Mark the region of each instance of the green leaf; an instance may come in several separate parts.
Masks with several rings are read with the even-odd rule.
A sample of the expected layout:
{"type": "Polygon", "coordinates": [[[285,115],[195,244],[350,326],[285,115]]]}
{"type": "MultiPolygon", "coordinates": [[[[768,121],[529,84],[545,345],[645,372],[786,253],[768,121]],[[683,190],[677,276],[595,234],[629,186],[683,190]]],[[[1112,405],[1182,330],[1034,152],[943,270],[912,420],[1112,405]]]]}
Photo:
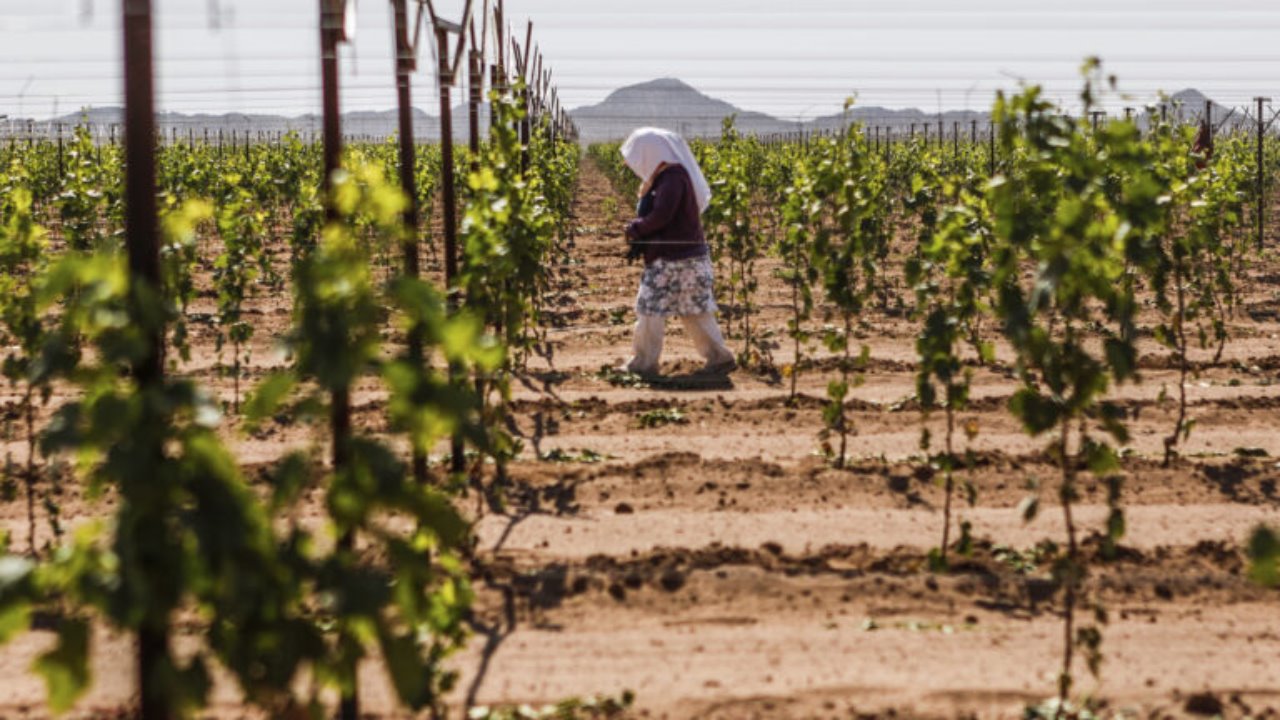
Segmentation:
{"type": "Polygon", "coordinates": [[[1168,348],[1174,348],[1176,343],[1174,334],[1166,324],[1159,324],[1152,329],[1154,339],[1161,345],[1168,348]]]}
{"type": "Polygon", "coordinates": [[[985,364],[989,364],[994,362],[996,358],[996,351],[994,343],[987,341],[978,343],[978,350],[981,361],[985,364]]]}
{"type": "Polygon", "coordinates": [[[1250,577],[1254,582],[1269,587],[1275,587],[1280,586],[1280,534],[1275,529],[1265,526],[1259,526],[1253,533],[1249,542],[1249,554],[1251,565],[1249,573],[1250,577]]]}
{"type": "Polygon", "coordinates": [[[1137,369],[1137,358],[1136,349],[1133,344],[1114,338],[1108,338],[1105,342],[1105,351],[1108,364],[1114,376],[1121,380],[1131,377],[1137,369]]]}
{"type": "Polygon", "coordinates": [[[303,451],[295,451],[282,458],[270,474],[269,479],[273,489],[270,507],[274,511],[283,511],[297,501],[312,479],[312,465],[310,457],[303,451]]]}
{"type": "Polygon", "coordinates": [[[68,711],[87,689],[90,678],[88,660],[89,626],[86,620],[75,618],[64,618],[57,631],[58,643],[53,649],[40,656],[34,663],[33,670],[44,678],[49,698],[50,709],[59,714],[68,711]]]}
{"type": "Polygon", "coordinates": [[[1126,531],[1126,521],[1124,511],[1118,508],[1114,508],[1108,515],[1107,524],[1107,538],[1112,542],[1116,542],[1123,538],[1126,531]]]}
{"type": "Polygon", "coordinates": [[[252,423],[257,423],[276,414],[281,405],[297,385],[297,379],[292,372],[277,372],[271,374],[259,384],[257,388],[245,403],[245,413],[248,420],[252,423]]]}
{"type": "Polygon", "coordinates": [[[14,636],[30,627],[31,607],[27,601],[12,599],[0,604],[0,645],[9,642],[14,636]]]}
{"type": "Polygon", "coordinates": [[[432,676],[423,659],[422,653],[413,635],[409,634],[401,635],[396,634],[380,622],[378,630],[379,642],[387,668],[398,697],[404,703],[415,710],[424,707],[432,701],[432,689],[429,681],[432,676]]]}
{"type": "Polygon", "coordinates": [[[190,664],[185,669],[175,669],[174,676],[174,691],[173,696],[182,708],[189,710],[198,709],[205,706],[209,694],[212,689],[212,680],[203,654],[199,654],[191,660],[190,664]]]}
{"type": "Polygon", "coordinates": [[[1025,429],[1033,435],[1039,435],[1055,427],[1061,418],[1062,409],[1058,404],[1029,388],[1023,388],[1016,392],[1010,400],[1009,405],[1011,412],[1022,421],[1025,429]]]}
{"type": "Polygon", "coordinates": [[[1118,470],[1120,466],[1119,460],[1111,447],[1105,444],[1089,440],[1084,447],[1085,462],[1090,471],[1098,475],[1109,473],[1118,470]]]}

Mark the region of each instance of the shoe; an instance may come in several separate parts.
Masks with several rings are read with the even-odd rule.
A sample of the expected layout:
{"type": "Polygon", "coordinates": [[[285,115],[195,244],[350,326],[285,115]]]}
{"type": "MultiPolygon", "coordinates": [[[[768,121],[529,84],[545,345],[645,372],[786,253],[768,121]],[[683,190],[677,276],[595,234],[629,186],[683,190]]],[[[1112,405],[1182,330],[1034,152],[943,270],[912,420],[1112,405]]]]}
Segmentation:
{"type": "Polygon", "coordinates": [[[650,378],[657,377],[659,373],[657,369],[638,369],[634,368],[628,363],[623,364],[615,367],[615,371],[622,374],[630,374],[639,376],[643,378],[650,378]]]}
{"type": "Polygon", "coordinates": [[[735,359],[731,357],[726,360],[713,363],[708,363],[700,370],[700,374],[721,375],[727,375],[738,369],[738,365],[735,359]]]}

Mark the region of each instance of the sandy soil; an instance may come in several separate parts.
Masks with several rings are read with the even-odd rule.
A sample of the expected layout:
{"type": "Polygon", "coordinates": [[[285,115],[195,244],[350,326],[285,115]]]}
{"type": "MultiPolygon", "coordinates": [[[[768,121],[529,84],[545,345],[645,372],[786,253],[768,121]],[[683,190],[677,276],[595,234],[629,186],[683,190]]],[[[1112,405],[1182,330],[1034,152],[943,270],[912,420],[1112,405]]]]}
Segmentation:
{"type": "MultiPolygon", "coordinates": [[[[924,424],[940,439],[941,417],[923,419],[913,400],[914,325],[896,312],[863,317],[860,340],[871,348],[872,364],[850,405],[856,426],[849,467],[838,471],[818,457],[822,399],[833,368],[823,352],[801,368],[798,402],[787,403],[788,383],[776,374],[743,370],[718,383],[692,376],[699,364],[675,323],[671,324],[664,380],[640,387],[611,384],[599,371],[626,358],[638,268],[621,261],[621,213],[606,216],[608,181],[588,162],[579,196],[577,237],[548,298],[547,351],[515,387],[515,422],[526,448],[513,469],[507,512],[477,518],[477,633],[455,664],[462,674],[455,704],[545,703],[571,696],[636,692],[639,718],[1014,717],[1053,694],[1061,653],[1061,600],[1048,578],[1048,563],[1064,536],[1045,439],[1028,438],[1004,408],[1015,386],[1005,365],[975,369],[974,404],[960,419],[978,430],[965,479],[976,489],[976,504],[957,503],[956,516],[972,525],[975,550],[942,576],[927,572],[927,551],[940,542],[943,494],[918,445],[924,424]],[[642,429],[642,413],[678,410],[683,422],[642,429]],[[1040,517],[1027,524],[1018,509],[1030,495],[1041,499],[1040,517]],[[539,461],[557,450],[563,461],[539,461]]],[[[1280,302],[1271,259],[1258,269],[1221,363],[1197,351],[1200,370],[1187,387],[1197,425],[1180,458],[1165,468],[1159,458],[1177,409],[1159,395],[1175,393],[1179,377],[1154,341],[1142,342],[1142,382],[1115,389],[1134,435],[1123,462],[1129,533],[1116,557],[1103,557],[1096,539],[1085,543],[1096,564],[1087,587],[1110,611],[1100,680],[1077,663],[1078,689],[1109,715],[1280,717],[1280,595],[1248,582],[1242,541],[1258,522],[1280,523],[1280,302]]],[[[0,650],[0,718],[40,717],[41,686],[25,669],[51,636],[34,632],[0,650]]],[[[94,646],[96,686],[75,715],[98,718],[131,701],[127,639],[99,633],[94,646]]],[[[305,427],[274,427],[256,438],[243,435],[231,423],[226,435],[251,473],[317,438],[305,427]]],[[[256,378],[282,361],[271,345],[289,321],[287,300],[262,298],[254,303],[258,331],[249,375],[256,378]]],[[[794,363],[782,334],[788,310],[788,292],[763,264],[760,326],[776,334],[775,366],[794,363]]],[[[217,373],[210,326],[195,325],[196,358],[184,369],[231,398],[231,384],[217,373]]],[[[379,667],[366,664],[363,703],[370,712],[397,718],[379,667]]],[[[1105,523],[1105,487],[1087,480],[1076,519],[1089,533],[1105,523]]],[[[382,394],[371,385],[355,397],[359,424],[380,431],[382,394]]],[[[69,487],[64,505],[69,525],[101,516],[108,502],[88,505],[69,487]]],[[[25,507],[0,505],[0,525],[25,540],[25,507]]],[[[221,718],[244,715],[233,690],[221,683],[213,712],[221,718]]],[[[21,442],[6,448],[20,459],[21,442]]]]}

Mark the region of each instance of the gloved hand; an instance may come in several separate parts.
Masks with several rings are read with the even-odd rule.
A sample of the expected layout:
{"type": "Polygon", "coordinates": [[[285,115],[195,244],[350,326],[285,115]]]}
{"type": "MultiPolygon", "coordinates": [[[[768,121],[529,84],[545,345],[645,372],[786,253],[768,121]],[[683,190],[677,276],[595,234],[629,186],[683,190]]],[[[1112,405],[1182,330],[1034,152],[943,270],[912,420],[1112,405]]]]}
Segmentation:
{"type": "Polygon", "coordinates": [[[628,264],[634,263],[634,261],[643,257],[643,249],[640,244],[640,239],[634,230],[632,225],[628,224],[624,229],[627,245],[627,252],[625,257],[628,264]]]}
{"type": "Polygon", "coordinates": [[[637,260],[643,258],[643,250],[638,239],[629,236],[627,239],[627,247],[626,260],[630,265],[637,260]]]}

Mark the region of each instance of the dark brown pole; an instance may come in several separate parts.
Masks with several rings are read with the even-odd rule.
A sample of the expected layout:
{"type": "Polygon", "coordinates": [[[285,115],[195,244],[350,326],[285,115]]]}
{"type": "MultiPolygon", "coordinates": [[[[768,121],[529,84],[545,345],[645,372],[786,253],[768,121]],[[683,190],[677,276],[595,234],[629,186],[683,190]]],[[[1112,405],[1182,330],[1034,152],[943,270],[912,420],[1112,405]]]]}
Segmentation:
{"type": "Polygon", "coordinates": [[[478,49],[472,49],[469,53],[470,62],[469,69],[469,149],[471,156],[471,166],[473,170],[479,169],[480,139],[480,132],[479,115],[483,93],[483,59],[478,49]]]}
{"type": "MultiPolygon", "coordinates": [[[[457,239],[457,209],[456,202],[451,97],[450,88],[453,82],[453,76],[448,45],[448,31],[440,26],[435,28],[439,60],[438,71],[442,172],[442,198],[445,268],[445,284],[450,308],[458,308],[460,291],[457,286],[458,264],[457,239]]],[[[465,471],[465,459],[463,437],[456,432],[451,441],[451,473],[460,474],[465,471]]],[[[453,373],[456,380],[456,368],[453,373]]]]}
{"type": "MultiPolygon", "coordinates": [[[[125,214],[129,267],[133,279],[151,285],[152,290],[159,290],[161,280],[156,200],[154,92],[151,11],[151,0],[125,0],[124,7],[125,42],[125,154],[127,171],[125,214]]],[[[137,368],[137,377],[142,383],[159,382],[163,377],[164,357],[163,328],[153,330],[150,352],[137,368]]]]}
{"type": "Polygon", "coordinates": [[[521,57],[518,62],[518,68],[522,82],[521,100],[524,116],[520,124],[520,140],[522,148],[522,171],[527,173],[530,163],[529,147],[531,136],[531,92],[530,88],[533,57],[532,40],[533,24],[531,20],[527,23],[525,45],[520,49],[521,57]]]}
{"type": "Polygon", "coordinates": [[[536,56],[533,75],[533,83],[534,85],[532,103],[531,127],[536,128],[543,114],[544,92],[546,81],[542,67],[542,60],[541,51],[539,50],[536,56]]]}
{"type": "Polygon", "coordinates": [[[525,53],[524,65],[521,69],[522,87],[520,94],[520,99],[523,110],[523,117],[520,122],[519,134],[522,151],[522,171],[527,172],[530,164],[530,156],[529,147],[531,136],[531,116],[532,112],[531,95],[526,70],[529,60],[527,47],[525,53]]]}
{"type": "MultiPolygon", "coordinates": [[[[325,215],[328,222],[336,221],[337,213],[333,200],[333,185],[335,176],[340,167],[342,147],[339,89],[338,46],[341,38],[345,0],[319,0],[322,83],[323,137],[323,182],[325,215]]],[[[334,473],[343,471],[350,461],[348,444],[351,433],[351,414],[349,389],[337,388],[331,391],[331,408],[332,464],[334,473]]],[[[359,720],[358,667],[353,669],[350,690],[343,693],[339,703],[339,717],[343,720],[359,720]]],[[[339,538],[339,549],[350,551],[354,546],[354,537],[349,532],[339,538]]]]}
{"type": "MultiPolygon", "coordinates": [[[[411,86],[411,75],[415,64],[411,44],[406,0],[392,0],[397,50],[395,65],[398,101],[399,137],[399,170],[401,189],[407,201],[402,217],[403,229],[402,247],[404,258],[404,273],[407,278],[416,279],[420,277],[419,238],[419,203],[416,184],[416,142],[414,131],[411,86]]],[[[422,326],[416,324],[409,329],[407,340],[407,357],[414,367],[421,367],[425,357],[422,326]]],[[[416,445],[412,450],[411,466],[415,481],[423,485],[427,480],[427,455],[416,445]]]]}
{"type": "Polygon", "coordinates": [[[561,132],[560,124],[560,114],[558,96],[555,88],[552,88],[550,93],[549,108],[548,116],[552,119],[548,124],[551,142],[554,144],[558,136],[561,132]]]}
{"type": "Polygon", "coordinates": [[[321,8],[321,40],[323,161],[326,217],[331,220],[336,217],[335,209],[328,196],[332,189],[333,175],[340,167],[342,147],[337,46],[342,18],[340,4],[343,0],[319,0],[321,8]]]}
{"type": "Polygon", "coordinates": [[[436,38],[439,50],[439,64],[438,73],[442,168],[443,217],[446,287],[452,298],[457,275],[456,198],[454,183],[454,159],[451,96],[452,72],[449,65],[448,32],[442,28],[436,28],[436,38]]]}
{"type": "MultiPolygon", "coordinates": [[[[495,40],[494,51],[496,62],[496,77],[493,83],[493,89],[497,91],[501,97],[505,99],[508,86],[508,79],[506,63],[506,38],[504,31],[506,20],[504,5],[504,0],[498,0],[494,12],[494,20],[495,40]]],[[[495,124],[497,119],[491,108],[491,128],[495,124]]]]}
{"type": "Polygon", "coordinates": [[[990,123],[989,136],[989,176],[994,177],[996,173],[996,151],[995,128],[994,122],[990,123]]]}
{"type": "Polygon", "coordinates": [[[1265,133],[1266,129],[1263,116],[1264,105],[1271,99],[1264,97],[1253,98],[1257,104],[1257,136],[1256,159],[1256,181],[1257,203],[1256,213],[1257,219],[1257,245],[1260,250],[1264,247],[1265,235],[1265,183],[1264,160],[1265,133]]]}
{"type": "MultiPolygon", "coordinates": [[[[150,0],[126,0],[122,3],[124,65],[126,186],[125,191],[125,229],[130,282],[134,284],[132,302],[144,301],[138,291],[160,292],[161,274],[157,216],[155,157],[156,129],[155,125],[152,9],[150,0]]],[[[169,652],[169,625],[162,619],[146,618],[138,631],[137,671],[140,695],[140,717],[144,720],[168,720],[174,716],[168,702],[164,678],[160,671],[169,652]]],[[[148,352],[131,369],[142,391],[153,390],[164,382],[164,325],[160,324],[148,330],[148,352]]],[[[145,549],[142,572],[148,580],[158,579],[145,549]]]]}
{"type": "MultiPolygon", "coordinates": [[[[496,63],[489,66],[491,92],[496,93],[500,93],[502,83],[500,79],[500,75],[501,69],[499,64],[496,63]]],[[[497,113],[491,102],[490,107],[490,121],[489,126],[491,131],[495,127],[497,120],[497,113]]]]}

